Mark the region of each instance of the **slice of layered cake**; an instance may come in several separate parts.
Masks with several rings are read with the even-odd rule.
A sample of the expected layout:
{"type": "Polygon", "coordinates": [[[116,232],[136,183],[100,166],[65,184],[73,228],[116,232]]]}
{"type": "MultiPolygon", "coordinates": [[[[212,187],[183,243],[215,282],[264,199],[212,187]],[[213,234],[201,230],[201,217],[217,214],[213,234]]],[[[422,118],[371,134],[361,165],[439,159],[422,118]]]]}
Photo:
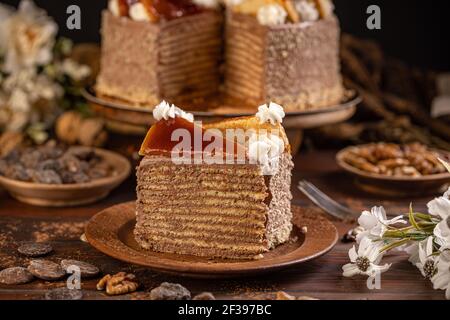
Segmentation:
{"type": "Polygon", "coordinates": [[[339,46],[340,29],[338,21],[333,12],[331,0],[244,0],[235,5],[228,6],[226,22],[226,66],[225,87],[227,96],[245,101],[252,105],[257,105],[265,101],[274,101],[284,106],[286,111],[300,111],[334,105],[341,102],[344,93],[340,71],[339,46]]]}
{"type": "Polygon", "coordinates": [[[135,105],[154,106],[164,98],[174,102],[190,101],[200,98],[206,98],[217,93],[220,81],[219,67],[222,57],[222,13],[218,10],[195,4],[189,0],[110,0],[108,10],[104,11],[101,31],[102,39],[101,70],[96,82],[96,91],[99,96],[116,98],[135,105]]]}
{"type": "Polygon", "coordinates": [[[155,123],[149,131],[141,147],[141,153],[144,157],[138,168],[137,203],[136,210],[137,222],[134,233],[137,241],[143,248],[155,251],[199,256],[211,258],[238,259],[256,259],[269,250],[288,240],[292,229],[291,198],[290,190],[292,163],[289,143],[281,123],[285,113],[280,106],[273,104],[261,106],[257,115],[203,125],[193,121],[193,116],[172,105],[162,103],[154,109],[155,123]]]}

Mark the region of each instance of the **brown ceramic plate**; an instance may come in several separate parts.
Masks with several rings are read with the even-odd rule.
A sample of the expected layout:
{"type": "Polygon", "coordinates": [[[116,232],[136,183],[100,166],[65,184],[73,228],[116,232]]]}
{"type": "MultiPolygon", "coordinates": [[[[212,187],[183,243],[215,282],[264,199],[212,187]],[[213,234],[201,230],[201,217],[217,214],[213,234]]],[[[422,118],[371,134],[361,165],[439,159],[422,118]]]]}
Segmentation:
{"type": "MultiPolygon", "coordinates": [[[[123,133],[145,134],[149,126],[154,122],[152,114],[152,107],[146,106],[133,106],[123,101],[111,98],[97,96],[92,89],[85,89],[82,93],[96,113],[106,119],[109,126],[116,131],[124,131],[123,133]]],[[[346,97],[340,104],[323,108],[298,112],[288,112],[284,120],[283,124],[286,129],[304,129],[336,123],[344,121],[350,118],[355,113],[357,104],[361,102],[360,96],[354,90],[348,90],[346,97]]],[[[257,111],[255,106],[249,107],[243,106],[238,113],[235,108],[230,107],[229,105],[243,105],[238,102],[233,104],[229,103],[215,103],[214,108],[209,111],[191,111],[198,120],[209,121],[216,121],[226,118],[253,115],[257,111]]]]}
{"type": "Polygon", "coordinates": [[[96,153],[104,158],[112,167],[113,171],[111,176],[91,181],[87,183],[56,185],[43,184],[19,181],[10,179],[0,176],[0,185],[15,198],[22,202],[38,206],[59,207],[82,205],[97,201],[105,197],[114,189],[128,177],[131,171],[131,166],[128,160],[124,157],[118,154],[104,149],[81,147],[73,147],[79,149],[93,149],[96,153]]]}
{"type": "Polygon", "coordinates": [[[119,260],[147,267],[156,271],[196,278],[222,278],[252,275],[278,270],[317,258],[325,254],[333,248],[338,239],[338,233],[334,225],[315,209],[304,209],[293,206],[293,216],[294,229],[289,242],[265,254],[263,258],[259,260],[242,261],[238,260],[214,260],[192,256],[153,252],[141,249],[134,239],[133,230],[135,223],[135,202],[130,202],[111,207],[95,215],[89,222],[86,228],[86,237],[90,244],[101,252],[119,260]],[[299,229],[304,226],[308,227],[306,235],[302,234],[299,229]]]}
{"type": "MultiPolygon", "coordinates": [[[[424,176],[416,178],[408,177],[393,177],[377,174],[372,174],[358,169],[343,161],[345,154],[358,147],[353,146],[341,150],[336,156],[336,160],[339,166],[355,178],[355,183],[364,191],[379,195],[397,197],[420,195],[428,195],[439,194],[446,190],[450,183],[450,173],[439,174],[424,176]]],[[[440,150],[434,150],[442,156],[442,159],[450,159],[450,153],[440,150]]]]}

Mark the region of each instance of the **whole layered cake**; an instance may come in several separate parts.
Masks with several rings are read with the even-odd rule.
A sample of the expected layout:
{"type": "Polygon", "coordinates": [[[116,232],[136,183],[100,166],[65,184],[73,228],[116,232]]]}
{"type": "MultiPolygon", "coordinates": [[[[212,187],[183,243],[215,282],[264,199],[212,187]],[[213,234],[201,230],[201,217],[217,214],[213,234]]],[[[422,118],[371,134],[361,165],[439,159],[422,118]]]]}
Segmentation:
{"type": "Polygon", "coordinates": [[[329,106],[340,103],[344,93],[340,71],[339,48],[340,29],[338,21],[333,12],[333,4],[328,0],[244,0],[230,6],[227,11],[226,28],[226,68],[225,87],[227,95],[245,101],[250,104],[257,104],[271,100],[283,105],[287,111],[298,111],[329,106]]]}
{"type": "Polygon", "coordinates": [[[201,110],[230,105],[247,108],[262,104],[266,101],[273,101],[284,106],[286,111],[293,112],[336,105],[342,101],[344,93],[340,71],[339,50],[340,25],[333,11],[331,0],[226,0],[226,11],[218,0],[110,0],[108,9],[103,14],[101,71],[96,83],[96,91],[99,96],[122,100],[134,105],[153,106],[163,99],[194,110],[201,110]]]}
{"type": "Polygon", "coordinates": [[[256,116],[239,118],[204,125],[194,121],[193,116],[172,105],[163,102],[154,109],[154,116],[157,121],[150,129],[141,147],[141,153],[144,157],[137,170],[138,176],[135,237],[140,246],[153,251],[192,255],[210,258],[237,259],[258,259],[266,252],[288,240],[292,229],[291,194],[290,190],[292,163],[289,143],[281,123],[284,116],[283,108],[275,104],[261,106],[256,116]]]}
{"type": "Polygon", "coordinates": [[[195,4],[189,0],[110,0],[108,10],[103,11],[101,70],[96,82],[96,91],[98,95],[122,100],[135,105],[155,105],[164,98],[174,102],[190,101],[217,94],[220,82],[219,67],[222,56],[222,15],[218,10],[195,4]]]}

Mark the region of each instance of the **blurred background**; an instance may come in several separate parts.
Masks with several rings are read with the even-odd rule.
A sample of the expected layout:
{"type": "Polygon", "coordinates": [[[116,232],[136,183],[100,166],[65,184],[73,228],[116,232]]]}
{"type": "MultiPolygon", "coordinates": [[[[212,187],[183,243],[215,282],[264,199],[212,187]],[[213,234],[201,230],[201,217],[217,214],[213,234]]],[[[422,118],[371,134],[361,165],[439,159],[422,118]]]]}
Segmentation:
{"type": "MultiPolygon", "coordinates": [[[[448,1],[437,0],[431,1],[409,0],[335,0],[336,12],[340,19],[343,31],[358,36],[377,40],[388,54],[420,67],[442,70],[450,70],[450,46],[448,46],[449,33],[448,18],[448,1]],[[366,28],[367,7],[373,4],[379,5],[382,10],[382,30],[371,31],[366,28]]],[[[107,0],[36,0],[35,3],[39,6],[45,8],[60,26],[65,26],[66,18],[66,8],[73,3],[80,6],[82,10],[82,31],[71,31],[66,28],[60,28],[60,34],[70,38],[77,42],[99,42],[100,14],[101,10],[107,6],[107,0]]],[[[4,3],[17,6],[19,0],[0,0],[4,3]]]]}

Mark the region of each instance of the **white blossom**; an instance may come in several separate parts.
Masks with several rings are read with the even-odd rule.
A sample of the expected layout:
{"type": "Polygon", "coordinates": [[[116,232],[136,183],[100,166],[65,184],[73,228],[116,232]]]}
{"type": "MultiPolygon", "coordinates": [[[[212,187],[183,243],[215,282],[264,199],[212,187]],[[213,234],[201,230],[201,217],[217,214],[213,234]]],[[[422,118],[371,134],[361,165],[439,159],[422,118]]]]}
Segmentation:
{"type": "Polygon", "coordinates": [[[430,214],[441,219],[441,221],[437,225],[434,230],[434,234],[437,238],[438,243],[442,246],[450,244],[450,189],[441,197],[437,198],[433,200],[428,203],[428,210],[430,214]]]}
{"type": "Polygon", "coordinates": [[[420,262],[419,249],[419,243],[415,242],[411,243],[413,244],[408,245],[403,248],[403,251],[407,253],[409,257],[408,260],[408,261],[414,265],[415,265],[420,262]]]}
{"type": "Polygon", "coordinates": [[[89,66],[85,65],[82,65],[71,59],[65,59],[62,63],[60,67],[62,72],[68,76],[72,79],[77,82],[79,82],[85,79],[91,74],[91,70],[89,66]]]}
{"type": "Polygon", "coordinates": [[[450,251],[446,251],[442,252],[438,263],[437,264],[437,272],[431,280],[433,284],[434,289],[438,289],[447,291],[445,293],[446,299],[450,300],[450,251]]]}
{"type": "Polygon", "coordinates": [[[18,11],[8,17],[2,25],[5,37],[4,42],[6,44],[5,51],[5,58],[3,70],[7,72],[12,73],[24,68],[30,68],[49,63],[52,59],[52,51],[56,34],[58,29],[56,23],[48,16],[44,10],[37,8],[31,0],[22,0],[19,5],[18,11]]]}
{"type": "Polygon", "coordinates": [[[383,235],[390,225],[394,225],[399,223],[406,224],[406,220],[403,220],[403,216],[399,216],[388,221],[384,207],[373,207],[370,212],[365,210],[361,215],[358,220],[359,225],[365,230],[357,235],[357,242],[359,243],[362,239],[367,237],[372,240],[380,239],[383,235]]]}
{"type": "Polygon", "coordinates": [[[370,277],[373,277],[388,270],[391,265],[389,264],[379,265],[383,256],[380,252],[381,246],[368,238],[364,238],[359,245],[358,251],[357,252],[355,246],[352,247],[349,252],[349,256],[351,263],[347,264],[343,266],[343,277],[351,277],[357,275],[366,275],[370,277]]]}
{"type": "Polygon", "coordinates": [[[20,88],[15,88],[17,89],[14,89],[10,96],[8,101],[7,104],[13,112],[27,112],[31,109],[31,104],[26,93],[20,88]]]}
{"type": "Polygon", "coordinates": [[[419,243],[419,262],[416,263],[416,267],[420,270],[422,274],[425,278],[430,279],[434,276],[437,271],[437,264],[440,257],[436,255],[433,255],[434,251],[434,237],[430,237],[425,240],[419,243]]]}

